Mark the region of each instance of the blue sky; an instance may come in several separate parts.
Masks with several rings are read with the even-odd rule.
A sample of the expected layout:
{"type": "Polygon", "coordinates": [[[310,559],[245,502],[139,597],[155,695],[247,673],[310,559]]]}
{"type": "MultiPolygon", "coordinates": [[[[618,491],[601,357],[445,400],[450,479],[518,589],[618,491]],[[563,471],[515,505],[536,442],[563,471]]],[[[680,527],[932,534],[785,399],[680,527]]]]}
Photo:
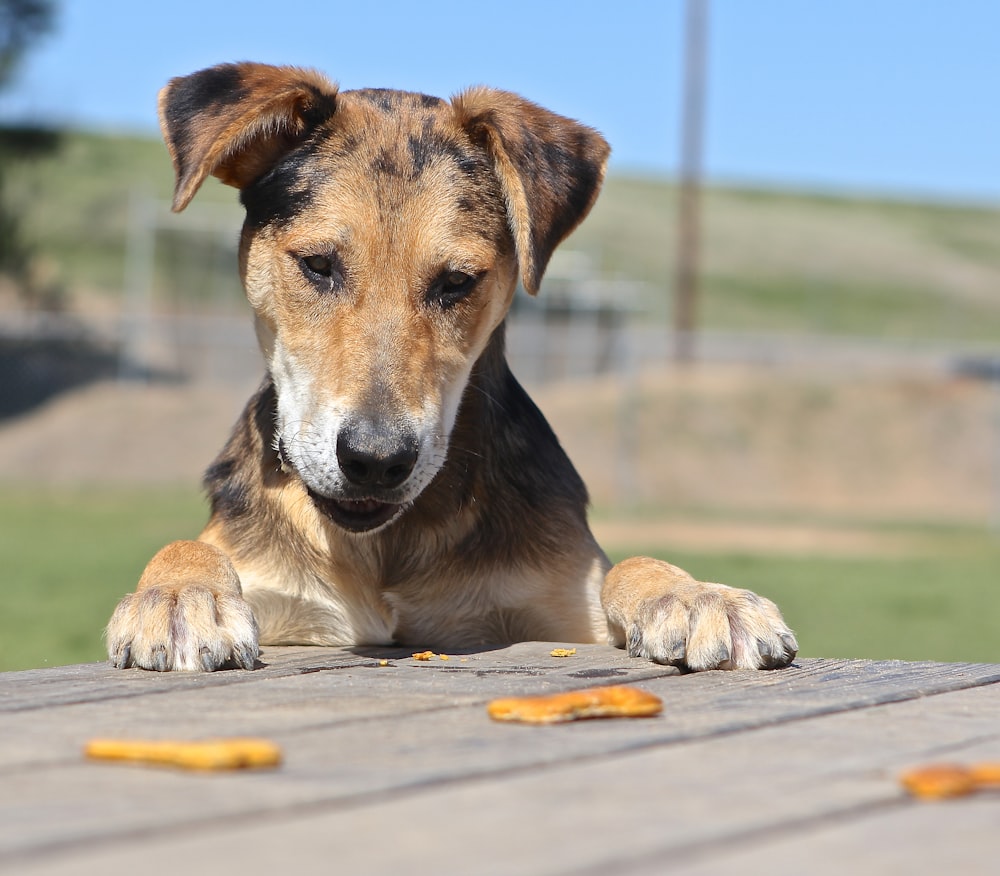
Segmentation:
{"type": "MultiPolygon", "coordinates": [[[[507,0],[503,3],[297,0],[146,0],[61,0],[57,28],[29,57],[13,90],[0,97],[0,118],[65,122],[91,128],[155,131],[155,93],[167,78],[225,60],[256,60],[318,67],[347,88],[373,85],[405,88],[446,96],[478,82],[506,88],[602,129],[614,147],[612,170],[674,173],[678,166],[683,0],[596,2],[589,0],[507,0]]],[[[712,180],[1000,202],[1000,1],[980,0],[711,0],[705,166],[712,180]]]]}

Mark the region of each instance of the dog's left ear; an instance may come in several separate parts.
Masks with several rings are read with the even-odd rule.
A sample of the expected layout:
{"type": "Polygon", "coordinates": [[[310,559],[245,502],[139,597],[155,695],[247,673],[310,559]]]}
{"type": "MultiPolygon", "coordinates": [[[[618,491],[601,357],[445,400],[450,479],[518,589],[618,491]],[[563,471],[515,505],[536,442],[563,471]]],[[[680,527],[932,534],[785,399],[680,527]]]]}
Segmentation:
{"type": "Polygon", "coordinates": [[[158,96],[161,127],[177,174],[173,210],[183,211],[209,173],[240,190],[257,179],[285,153],[335,112],[337,86],[315,71],[292,67],[278,67],[255,63],[224,64],[171,80],[158,96]]]}
{"type": "Polygon", "coordinates": [[[506,200],[508,217],[516,247],[522,283],[530,295],[537,292],[545,269],[554,250],[587,215],[596,198],[603,180],[610,147],[598,132],[572,120],[550,112],[512,93],[485,88],[473,88],[455,97],[452,102],[460,123],[473,140],[486,148],[490,154],[506,200]]]}

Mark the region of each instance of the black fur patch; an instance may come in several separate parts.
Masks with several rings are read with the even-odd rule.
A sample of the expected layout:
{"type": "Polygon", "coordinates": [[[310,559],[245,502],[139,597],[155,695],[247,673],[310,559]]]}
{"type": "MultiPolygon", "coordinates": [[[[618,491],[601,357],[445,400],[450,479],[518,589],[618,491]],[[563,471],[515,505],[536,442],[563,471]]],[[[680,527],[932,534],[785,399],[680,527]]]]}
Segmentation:
{"type": "Polygon", "coordinates": [[[197,116],[198,111],[211,110],[214,105],[230,105],[246,98],[249,91],[243,86],[243,77],[235,65],[221,65],[200,71],[189,76],[176,80],[170,91],[171,98],[168,113],[171,119],[197,116]]]}
{"type": "Polygon", "coordinates": [[[348,92],[352,96],[361,99],[386,113],[392,113],[397,110],[407,95],[403,92],[395,90],[382,88],[366,88],[348,92]]]}
{"type": "Polygon", "coordinates": [[[407,146],[410,156],[412,177],[420,176],[431,162],[440,154],[440,149],[437,149],[430,139],[411,134],[407,139],[407,146]]]}
{"type": "Polygon", "coordinates": [[[434,127],[432,119],[426,119],[419,134],[411,133],[407,139],[407,147],[410,155],[414,177],[419,176],[431,162],[440,159],[450,160],[466,177],[475,177],[485,171],[489,172],[489,165],[484,156],[467,150],[459,143],[434,127]]]}
{"type": "Polygon", "coordinates": [[[553,191],[557,192],[560,200],[559,208],[555,210],[546,233],[536,240],[536,244],[543,253],[550,253],[574,227],[580,215],[586,210],[594,191],[600,183],[600,167],[579,158],[584,152],[581,134],[581,142],[568,149],[562,145],[541,140],[539,170],[553,191]]]}
{"type": "Polygon", "coordinates": [[[240,477],[238,461],[231,457],[220,456],[206,471],[203,482],[210,499],[212,514],[227,520],[231,520],[245,516],[252,510],[247,486],[240,477]]]}
{"type": "Polygon", "coordinates": [[[234,523],[241,520],[252,522],[253,515],[260,509],[255,508],[256,480],[253,470],[247,463],[264,453],[267,458],[266,466],[277,471],[279,465],[276,452],[264,442],[269,434],[273,434],[276,397],[273,386],[268,380],[250,401],[221,453],[207,470],[203,479],[203,485],[209,497],[213,517],[234,523]]]}
{"type": "Polygon", "coordinates": [[[418,94],[417,96],[422,107],[428,109],[434,109],[439,108],[445,104],[445,101],[440,98],[424,94],[418,94]]]}
{"type": "Polygon", "coordinates": [[[371,168],[373,173],[378,176],[399,177],[403,175],[399,164],[395,157],[386,149],[382,149],[372,162],[371,168]]]}
{"type": "Polygon", "coordinates": [[[172,143],[175,153],[178,157],[190,154],[193,137],[190,121],[206,110],[212,112],[246,98],[249,93],[243,84],[243,78],[235,65],[219,65],[173,81],[164,110],[169,129],[172,133],[172,143]]]}
{"type": "Polygon", "coordinates": [[[277,165],[253,183],[242,190],[240,200],[246,210],[247,222],[250,227],[257,228],[272,224],[282,225],[291,221],[311,207],[314,200],[315,183],[313,178],[316,173],[315,166],[319,140],[314,139],[288,153],[277,165]]]}
{"type": "Polygon", "coordinates": [[[307,130],[312,131],[332,116],[336,109],[336,95],[327,94],[310,85],[308,89],[312,97],[312,101],[300,108],[301,117],[305,123],[307,130]]]}
{"type": "Polygon", "coordinates": [[[351,91],[346,93],[365,101],[387,113],[393,113],[402,108],[430,110],[438,109],[446,103],[437,97],[419,93],[380,88],[366,88],[351,91]]]}

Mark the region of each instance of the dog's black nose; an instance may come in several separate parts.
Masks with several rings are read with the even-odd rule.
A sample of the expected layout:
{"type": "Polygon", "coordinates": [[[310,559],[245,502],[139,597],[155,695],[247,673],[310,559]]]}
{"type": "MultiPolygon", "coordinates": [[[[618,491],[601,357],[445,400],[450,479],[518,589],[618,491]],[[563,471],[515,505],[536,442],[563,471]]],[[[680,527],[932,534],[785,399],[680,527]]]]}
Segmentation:
{"type": "Polygon", "coordinates": [[[337,439],[337,459],[342,472],[352,485],[388,489],[397,487],[406,481],[416,464],[419,446],[416,436],[409,432],[388,431],[371,422],[355,421],[344,425],[340,430],[337,439]]]}

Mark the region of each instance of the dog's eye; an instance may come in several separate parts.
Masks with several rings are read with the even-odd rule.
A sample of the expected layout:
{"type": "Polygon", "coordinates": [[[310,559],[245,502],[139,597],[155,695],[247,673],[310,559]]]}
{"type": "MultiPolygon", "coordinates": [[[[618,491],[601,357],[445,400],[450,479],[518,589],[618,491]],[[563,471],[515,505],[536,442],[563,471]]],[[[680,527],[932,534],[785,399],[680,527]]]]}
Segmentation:
{"type": "Polygon", "coordinates": [[[332,291],[340,287],[343,283],[343,274],[340,262],[336,255],[327,255],[315,254],[299,257],[300,268],[307,279],[323,291],[332,291]]]}
{"type": "Polygon", "coordinates": [[[332,262],[327,256],[316,255],[303,258],[303,262],[310,271],[321,276],[330,276],[333,267],[332,262]]]}
{"type": "Polygon", "coordinates": [[[467,296],[471,293],[479,278],[461,271],[447,271],[440,275],[431,286],[428,292],[428,301],[435,303],[443,308],[448,308],[467,296]]]}

